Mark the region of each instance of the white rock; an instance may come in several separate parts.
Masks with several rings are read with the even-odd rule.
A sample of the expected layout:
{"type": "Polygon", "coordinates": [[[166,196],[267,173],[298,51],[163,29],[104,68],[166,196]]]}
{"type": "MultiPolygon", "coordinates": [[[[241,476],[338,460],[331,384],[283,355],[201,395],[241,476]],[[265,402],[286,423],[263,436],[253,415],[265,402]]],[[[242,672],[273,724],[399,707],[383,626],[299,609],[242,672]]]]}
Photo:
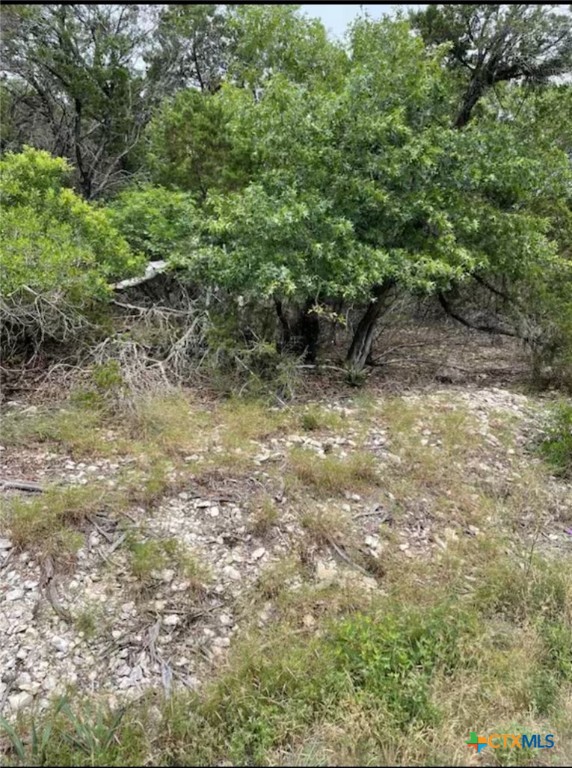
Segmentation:
{"type": "Polygon", "coordinates": [[[239,571],[235,568],[229,565],[224,568],[223,573],[229,578],[234,581],[238,581],[241,579],[241,575],[239,571]]]}
{"type": "Polygon", "coordinates": [[[176,614],[172,614],[165,616],[163,619],[163,623],[168,626],[173,626],[177,625],[180,621],[180,617],[176,614]]]}
{"type": "Polygon", "coordinates": [[[338,573],[336,568],[329,566],[324,563],[320,561],[317,565],[316,570],[316,577],[322,586],[327,586],[333,583],[337,579],[338,573]]]}
{"type": "Polygon", "coordinates": [[[51,643],[53,647],[57,650],[63,652],[61,653],[65,653],[68,651],[69,645],[68,641],[58,636],[51,637],[51,643]]]}
{"type": "Polygon", "coordinates": [[[16,588],[6,593],[5,597],[6,601],[13,601],[21,599],[24,597],[24,590],[20,588],[16,588]]]}
{"type": "Polygon", "coordinates": [[[16,711],[22,708],[30,705],[33,701],[33,697],[30,693],[26,692],[20,692],[22,693],[14,694],[8,697],[8,701],[12,709],[16,711]]]}
{"type": "Polygon", "coordinates": [[[57,681],[55,677],[51,675],[47,675],[43,681],[42,686],[46,691],[50,691],[55,689],[57,685],[57,681]]]}
{"type": "Polygon", "coordinates": [[[251,555],[251,559],[253,560],[257,560],[263,557],[266,552],[265,548],[264,547],[260,547],[253,551],[251,555]]]}
{"type": "Polygon", "coordinates": [[[15,681],[15,685],[20,689],[24,686],[30,684],[32,681],[31,675],[27,672],[22,672],[15,681]]]}
{"type": "Polygon", "coordinates": [[[9,539],[5,538],[0,538],[0,550],[4,550],[11,549],[12,547],[12,543],[9,539]]]}

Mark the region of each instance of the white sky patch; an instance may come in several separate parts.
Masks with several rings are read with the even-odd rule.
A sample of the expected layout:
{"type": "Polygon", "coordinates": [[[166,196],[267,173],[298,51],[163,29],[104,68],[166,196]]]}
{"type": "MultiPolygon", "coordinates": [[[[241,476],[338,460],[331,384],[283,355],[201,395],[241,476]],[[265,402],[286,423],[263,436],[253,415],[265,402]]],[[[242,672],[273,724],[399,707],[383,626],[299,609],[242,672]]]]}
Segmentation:
{"type": "Polygon", "coordinates": [[[410,10],[416,10],[424,8],[426,4],[404,4],[400,5],[388,4],[325,4],[301,4],[301,11],[308,16],[319,18],[323,23],[331,37],[342,38],[349,23],[357,17],[366,14],[374,19],[378,19],[385,15],[393,16],[400,8],[405,14],[410,10]]]}

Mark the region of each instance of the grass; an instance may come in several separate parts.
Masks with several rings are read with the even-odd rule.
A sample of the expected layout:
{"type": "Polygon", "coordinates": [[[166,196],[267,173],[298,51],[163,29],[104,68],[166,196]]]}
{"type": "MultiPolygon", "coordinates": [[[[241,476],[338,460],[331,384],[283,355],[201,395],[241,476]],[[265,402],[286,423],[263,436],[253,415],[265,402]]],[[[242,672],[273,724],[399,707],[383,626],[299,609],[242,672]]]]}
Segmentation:
{"type": "Polygon", "coordinates": [[[263,537],[268,534],[277,523],[279,519],[279,510],[274,500],[269,494],[263,492],[254,496],[249,505],[250,514],[249,525],[249,529],[254,536],[263,537]]]}
{"type": "Polygon", "coordinates": [[[2,432],[3,445],[27,448],[35,444],[41,445],[46,444],[63,451],[75,458],[98,456],[111,456],[122,452],[125,448],[124,441],[108,439],[104,423],[104,412],[98,408],[82,408],[68,404],[61,408],[40,408],[38,412],[11,413],[3,417],[2,432]]]}
{"type": "Polygon", "coordinates": [[[209,571],[203,563],[175,538],[141,540],[131,536],[128,542],[129,560],[131,572],[136,578],[140,588],[148,588],[161,579],[161,571],[168,569],[174,571],[174,578],[188,581],[192,590],[197,593],[203,592],[210,579],[209,571]]]}
{"type": "Polygon", "coordinates": [[[289,477],[303,487],[322,495],[339,495],[345,492],[353,492],[371,488],[377,485],[380,481],[375,459],[370,453],[355,451],[345,459],[332,455],[322,456],[313,451],[296,448],[291,451],[289,457],[289,477]]]}
{"type": "MultiPolygon", "coordinates": [[[[466,741],[470,731],[563,733],[554,724],[566,722],[562,703],[572,690],[569,617],[546,616],[524,632],[511,623],[499,624],[480,594],[469,600],[444,585],[429,599],[421,587],[415,602],[395,593],[370,599],[357,606],[324,600],[312,627],[300,627],[295,618],[318,604],[317,596],[306,589],[290,597],[289,609],[282,609],[281,618],[262,631],[246,633],[235,646],[227,665],[197,696],[179,692],[167,700],[156,694],[117,712],[89,710],[79,699],[72,717],[57,711],[47,714],[38,728],[53,727],[43,764],[122,765],[151,757],[159,764],[295,764],[288,757],[312,754],[312,764],[392,764],[440,764],[467,764],[466,741]]],[[[509,751],[495,755],[499,765],[536,764],[541,756],[537,750],[516,754],[509,751]]],[[[539,583],[540,603],[553,595],[555,574],[546,579],[535,563],[533,573],[539,583]]],[[[536,603],[519,596],[518,604],[533,620],[536,603]]],[[[30,744],[23,743],[26,764],[35,764],[30,744]]],[[[21,720],[19,734],[29,732],[30,725],[21,720]]],[[[570,576],[560,573],[562,586],[570,576]]],[[[15,747],[11,759],[19,763],[15,747]]]]}
{"type": "MultiPolygon", "coordinates": [[[[334,431],[363,437],[371,426],[384,429],[401,463],[390,463],[358,446],[344,457],[297,448],[289,451],[284,468],[268,468],[268,483],[284,474],[285,498],[279,506],[267,488],[246,493],[240,504],[247,512],[244,537],[266,537],[265,548],[291,534],[289,552],[279,559],[265,561],[254,583],[231,606],[240,626],[223,664],[210,671],[200,692],[191,694],[177,687],[169,698],[159,688],[118,709],[111,709],[94,694],[54,705],[40,717],[22,713],[0,735],[0,758],[5,765],[391,765],[568,765],[572,757],[572,559],[562,548],[553,548],[537,534],[553,522],[550,500],[551,467],[505,451],[513,445],[517,420],[495,417],[488,422],[501,444],[489,446],[470,412],[452,402],[390,398],[379,405],[364,397],[354,399],[355,414],[343,418],[317,406],[272,410],[256,402],[227,401],[199,414],[189,399],[175,397],[154,412],[150,402],[125,427],[124,435],[136,458],[133,470],[121,476],[120,490],[98,488],[51,489],[47,495],[10,504],[7,514],[19,547],[56,547],[72,531],[82,530],[87,515],[105,508],[110,514],[134,503],[146,509],[200,475],[198,466],[183,464],[180,457],[210,443],[221,448],[221,459],[214,462],[222,478],[237,479],[246,466],[229,458],[241,447],[247,460],[261,448],[253,442],[301,430],[317,435],[334,431]],[[315,583],[316,562],[331,541],[341,542],[352,561],[374,571],[363,552],[366,532],[382,541],[373,588],[358,571],[336,559],[340,574],[351,573],[356,579],[334,579],[327,585],[315,583]],[[557,750],[488,750],[476,759],[465,743],[471,730],[480,733],[555,733],[557,750]],[[377,524],[375,516],[358,517],[345,506],[344,495],[357,493],[369,505],[369,495],[391,512],[393,523],[377,524]],[[429,526],[429,543],[412,558],[399,549],[405,525],[410,530],[421,524],[429,526]],[[286,531],[290,521],[296,520],[295,535],[286,531]],[[519,477],[504,476],[496,464],[519,477]]],[[[142,533],[126,538],[127,566],[144,600],[160,582],[166,568],[201,594],[210,578],[199,559],[176,539],[154,539],[142,533]]],[[[75,617],[75,625],[89,638],[99,618],[87,607],[75,617]]]]}
{"type": "Polygon", "coordinates": [[[41,548],[43,554],[61,557],[66,557],[74,553],[83,543],[83,537],[77,534],[77,529],[89,515],[104,509],[112,497],[112,492],[100,486],[78,486],[64,487],[52,486],[41,495],[28,499],[15,498],[6,502],[1,516],[2,528],[10,530],[10,537],[16,549],[20,550],[41,548]]]}
{"type": "Polygon", "coordinates": [[[310,405],[305,408],[299,418],[299,422],[302,430],[309,432],[338,431],[344,427],[345,421],[343,417],[338,413],[329,409],[310,405]]]}

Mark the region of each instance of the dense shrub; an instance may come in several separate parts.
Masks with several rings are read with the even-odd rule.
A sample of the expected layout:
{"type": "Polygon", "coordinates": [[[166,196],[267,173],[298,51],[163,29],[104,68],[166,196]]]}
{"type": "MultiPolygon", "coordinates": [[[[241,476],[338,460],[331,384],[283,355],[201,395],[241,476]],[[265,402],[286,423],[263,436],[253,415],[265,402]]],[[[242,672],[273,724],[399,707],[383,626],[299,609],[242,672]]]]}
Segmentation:
{"type": "Polygon", "coordinates": [[[109,291],[109,283],[135,273],[141,267],[141,258],[135,254],[113,225],[106,211],[88,204],[65,184],[71,168],[63,158],[52,157],[49,153],[27,147],[20,153],[7,153],[0,162],[0,189],[3,211],[0,226],[0,237],[3,254],[0,270],[3,329],[2,343],[12,349],[23,343],[34,346],[46,338],[62,340],[85,325],[90,313],[109,291]]]}
{"type": "Polygon", "coordinates": [[[163,187],[143,186],[139,188],[126,189],[112,202],[108,209],[111,220],[134,251],[143,253],[151,260],[167,259],[171,254],[188,249],[196,226],[196,211],[193,199],[190,195],[184,192],[171,191],[163,187]]]}

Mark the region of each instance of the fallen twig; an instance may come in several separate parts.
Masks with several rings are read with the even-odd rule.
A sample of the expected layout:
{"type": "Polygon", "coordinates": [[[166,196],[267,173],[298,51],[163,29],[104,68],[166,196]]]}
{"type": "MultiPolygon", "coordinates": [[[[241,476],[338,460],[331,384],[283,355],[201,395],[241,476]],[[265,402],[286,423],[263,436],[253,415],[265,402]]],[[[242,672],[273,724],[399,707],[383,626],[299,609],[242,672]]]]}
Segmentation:
{"type": "Polygon", "coordinates": [[[70,612],[65,608],[61,604],[53,581],[53,577],[55,572],[53,562],[50,556],[47,556],[41,565],[42,577],[41,586],[44,590],[45,594],[55,613],[68,623],[72,623],[72,617],[70,612]]]}
{"type": "Polygon", "coordinates": [[[382,508],[372,510],[356,514],[353,519],[355,520],[367,517],[376,516],[381,516],[380,524],[381,523],[388,521],[390,517],[390,513],[382,508]]]}
{"type": "Polygon", "coordinates": [[[345,553],[332,539],[328,537],[328,542],[332,548],[336,553],[340,557],[348,564],[355,569],[367,576],[371,576],[370,575],[367,570],[350,559],[345,553]]]}
{"type": "Polygon", "coordinates": [[[40,493],[44,492],[44,488],[36,483],[20,480],[0,480],[0,489],[3,490],[10,490],[8,489],[20,490],[33,493],[40,493]]]}

